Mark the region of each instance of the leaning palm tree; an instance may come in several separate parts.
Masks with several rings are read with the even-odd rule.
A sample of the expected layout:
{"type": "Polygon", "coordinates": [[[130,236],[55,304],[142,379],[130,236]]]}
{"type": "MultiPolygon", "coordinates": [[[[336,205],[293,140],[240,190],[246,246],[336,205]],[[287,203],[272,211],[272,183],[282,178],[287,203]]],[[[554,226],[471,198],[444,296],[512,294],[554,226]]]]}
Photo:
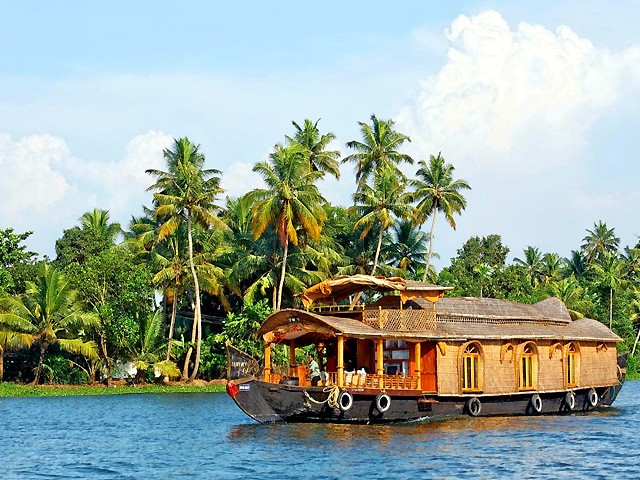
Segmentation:
{"type": "Polygon", "coordinates": [[[95,208],[93,211],[84,213],[80,218],[82,229],[90,231],[97,237],[105,241],[106,243],[111,245],[115,243],[117,237],[122,231],[121,227],[119,223],[111,223],[110,218],[109,211],[95,208]]]}
{"type": "Polygon", "coordinates": [[[340,152],[335,150],[327,150],[328,146],[336,137],[332,132],[321,135],[318,128],[319,118],[314,124],[310,119],[305,119],[302,126],[294,121],[291,122],[296,129],[296,133],[293,137],[285,136],[290,144],[296,143],[306,150],[309,162],[310,169],[313,171],[320,171],[332,175],[338,180],[340,176],[339,162],[340,152]]]}
{"type": "Polygon", "coordinates": [[[460,191],[471,188],[465,180],[452,178],[455,169],[452,164],[447,164],[439,152],[438,157],[431,155],[428,165],[423,159],[419,163],[420,167],[416,174],[418,179],[412,180],[411,184],[415,189],[411,194],[411,200],[417,202],[415,219],[416,225],[421,226],[432,214],[432,222],[429,237],[429,248],[423,281],[425,281],[432,255],[436,217],[438,212],[442,212],[452,228],[456,228],[454,214],[460,214],[466,207],[467,201],[460,191]]]}
{"type": "Polygon", "coordinates": [[[39,346],[39,356],[33,383],[38,384],[46,351],[50,346],[55,345],[66,352],[82,355],[90,359],[97,359],[97,345],[92,341],[84,341],[81,337],[82,332],[97,325],[97,316],[86,311],[85,307],[77,298],[77,292],[71,289],[70,285],[61,272],[44,263],[35,282],[27,282],[25,294],[19,297],[3,297],[0,301],[0,308],[4,313],[0,313],[0,324],[11,325],[32,337],[32,343],[39,346]]]}
{"type": "Polygon", "coordinates": [[[632,313],[630,318],[632,325],[636,324],[635,325],[637,329],[637,334],[631,352],[631,356],[634,356],[636,351],[637,346],[640,340],[640,287],[634,287],[632,293],[632,298],[631,305],[632,313]]]}
{"type": "Polygon", "coordinates": [[[362,240],[371,232],[374,227],[378,227],[378,240],[370,275],[374,275],[377,268],[384,235],[387,230],[396,222],[396,218],[402,219],[411,217],[413,210],[404,191],[405,183],[397,177],[396,172],[390,169],[375,175],[373,188],[365,184],[353,195],[354,203],[353,210],[358,213],[359,219],[354,225],[354,229],[363,228],[360,238],[362,240]]]}
{"type": "MultiPolygon", "coordinates": [[[[192,329],[192,343],[196,342],[196,354],[193,371],[189,379],[195,379],[199,368],[202,332],[200,297],[200,288],[194,262],[193,239],[193,224],[197,223],[205,227],[226,228],[226,224],[214,213],[220,209],[216,204],[217,195],[223,192],[220,186],[220,170],[204,169],[205,157],[199,150],[199,145],[195,145],[187,137],[174,140],[173,149],[165,149],[163,153],[167,166],[167,171],[155,170],[151,169],[146,171],[157,181],[147,189],[154,192],[155,216],[163,221],[158,232],[158,239],[161,240],[177,230],[180,224],[186,222],[189,263],[194,286],[195,307],[194,316],[194,325],[192,329]]],[[[185,360],[185,365],[189,365],[192,349],[190,345],[185,360]]]]}
{"type": "Polygon", "coordinates": [[[254,241],[258,239],[268,228],[272,226],[283,249],[282,263],[275,309],[281,309],[282,295],[286,273],[287,257],[290,243],[297,246],[299,241],[298,228],[314,240],[319,240],[323,223],[326,219],[326,213],[322,206],[327,202],[313,183],[324,174],[320,171],[309,170],[309,163],[305,150],[300,146],[293,144],[288,146],[276,145],[275,150],[269,157],[269,161],[257,163],[252,169],[263,177],[267,188],[252,190],[251,197],[254,201],[252,212],[254,241]]]}
{"type": "Polygon", "coordinates": [[[591,264],[598,260],[606,253],[617,253],[620,242],[620,238],[615,236],[614,228],[609,229],[605,222],[600,221],[594,224],[593,230],[586,229],[588,233],[583,239],[583,243],[582,248],[586,255],[588,263],[591,264]]]}
{"type": "Polygon", "coordinates": [[[413,164],[413,160],[409,155],[398,152],[399,148],[406,142],[410,142],[410,138],[394,130],[394,120],[380,120],[373,114],[371,120],[371,125],[363,122],[359,122],[362,141],[353,140],[347,143],[347,147],[357,151],[343,159],[341,163],[352,162],[356,164],[356,179],[359,189],[366,184],[372,175],[388,170],[392,171],[397,178],[405,179],[404,174],[399,170],[398,165],[403,162],[413,164]]]}

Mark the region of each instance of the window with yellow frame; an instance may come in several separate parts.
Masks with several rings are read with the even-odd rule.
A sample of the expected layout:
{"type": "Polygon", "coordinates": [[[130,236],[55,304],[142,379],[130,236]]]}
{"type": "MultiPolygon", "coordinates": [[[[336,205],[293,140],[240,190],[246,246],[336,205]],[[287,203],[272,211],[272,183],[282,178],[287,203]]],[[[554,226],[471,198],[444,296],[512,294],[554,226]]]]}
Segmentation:
{"type": "Polygon", "coordinates": [[[576,347],[573,343],[570,343],[567,348],[566,365],[566,375],[567,387],[573,387],[577,386],[578,357],[578,353],[576,347]]]}
{"type": "Polygon", "coordinates": [[[524,346],[521,356],[520,363],[519,388],[522,390],[526,390],[535,389],[535,371],[537,359],[537,353],[534,346],[529,343],[524,346]]]}
{"type": "Polygon", "coordinates": [[[462,387],[463,391],[478,391],[481,389],[480,376],[480,351],[477,344],[468,344],[465,349],[462,356],[462,387]]]}

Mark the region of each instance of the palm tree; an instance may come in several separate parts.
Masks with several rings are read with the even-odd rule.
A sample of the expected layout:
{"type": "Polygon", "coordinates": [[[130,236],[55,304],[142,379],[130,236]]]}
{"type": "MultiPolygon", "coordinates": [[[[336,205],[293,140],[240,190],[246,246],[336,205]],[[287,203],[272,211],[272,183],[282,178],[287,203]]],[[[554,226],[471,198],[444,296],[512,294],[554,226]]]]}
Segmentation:
{"type": "Polygon", "coordinates": [[[590,306],[590,302],[585,297],[585,291],[573,275],[572,276],[548,283],[547,290],[551,296],[559,298],[565,305],[572,319],[575,320],[584,317],[590,306]]]}
{"type": "Polygon", "coordinates": [[[634,356],[637,346],[640,340],[640,287],[634,287],[632,293],[632,298],[631,305],[632,313],[630,318],[632,325],[636,323],[637,333],[633,346],[631,353],[631,356],[634,356]]]}
{"type": "Polygon", "coordinates": [[[419,163],[420,167],[416,174],[418,179],[412,180],[411,185],[416,188],[411,194],[411,200],[417,202],[415,222],[420,227],[431,214],[433,218],[429,236],[429,251],[423,281],[426,281],[426,275],[428,271],[432,254],[436,216],[438,212],[442,212],[451,227],[455,230],[456,224],[453,214],[459,214],[466,208],[467,202],[460,190],[472,189],[465,180],[452,178],[455,169],[452,164],[446,164],[444,159],[439,152],[438,157],[430,156],[429,165],[423,159],[419,163]]]}
{"type": "Polygon", "coordinates": [[[523,266],[527,271],[532,286],[536,286],[541,276],[542,260],[542,256],[540,250],[536,247],[529,246],[523,251],[524,255],[524,260],[519,258],[514,258],[514,263],[523,266]]]}
{"type": "Polygon", "coordinates": [[[298,228],[315,240],[319,239],[323,223],[326,219],[326,213],[322,207],[326,202],[313,182],[322,177],[323,172],[309,170],[309,161],[305,151],[300,146],[294,144],[287,146],[276,145],[275,150],[269,157],[269,161],[257,163],[252,170],[260,174],[266,184],[266,188],[253,190],[250,195],[254,202],[252,211],[254,240],[258,239],[268,227],[272,226],[284,251],[275,310],[281,309],[282,294],[284,285],[289,244],[298,245],[299,238],[298,228]]]}
{"type": "Polygon", "coordinates": [[[619,259],[617,255],[613,254],[606,250],[601,256],[599,261],[592,265],[593,270],[603,286],[609,290],[609,328],[612,328],[613,304],[613,299],[614,291],[618,289],[625,281],[625,267],[623,262],[619,259]]]}
{"type": "Polygon", "coordinates": [[[35,282],[27,282],[27,287],[24,295],[19,297],[5,297],[0,300],[0,309],[5,312],[0,314],[0,324],[11,325],[30,335],[33,343],[39,346],[39,357],[33,383],[38,384],[45,354],[48,348],[53,345],[58,345],[60,349],[70,353],[82,355],[91,359],[97,359],[97,347],[94,341],[84,341],[80,337],[88,328],[97,326],[97,319],[95,315],[86,311],[84,305],[77,300],[77,292],[71,289],[69,284],[61,272],[44,263],[35,282]]]}
{"type": "MultiPolygon", "coordinates": [[[[163,154],[169,170],[163,171],[150,169],[146,171],[157,180],[148,190],[154,190],[155,216],[164,222],[159,229],[157,239],[161,240],[177,230],[178,226],[186,220],[187,230],[189,263],[194,286],[195,307],[194,316],[194,326],[192,330],[192,343],[196,342],[196,354],[194,366],[190,379],[195,379],[199,368],[202,333],[202,326],[200,300],[200,287],[194,261],[193,240],[193,223],[208,227],[226,228],[224,222],[214,214],[219,208],[216,204],[217,195],[221,193],[219,171],[214,169],[204,169],[205,157],[199,150],[199,146],[192,143],[187,137],[174,140],[173,149],[165,149],[163,154]]],[[[189,365],[192,349],[190,345],[185,360],[185,365],[189,365]]]]}
{"type": "Polygon", "coordinates": [[[588,234],[583,239],[583,243],[582,248],[586,255],[588,263],[591,264],[598,260],[606,253],[616,253],[619,247],[620,239],[616,237],[613,228],[608,229],[605,222],[600,221],[594,225],[593,230],[587,229],[588,234]]]}
{"type": "Polygon", "coordinates": [[[569,275],[573,275],[577,278],[582,278],[586,274],[588,269],[588,265],[584,256],[582,252],[573,250],[571,252],[571,258],[564,258],[565,270],[565,274],[569,275]]]}
{"type": "Polygon", "coordinates": [[[98,238],[102,239],[108,244],[115,245],[116,238],[122,231],[120,223],[110,223],[110,216],[108,211],[95,208],[93,211],[84,213],[80,218],[82,229],[90,231],[98,238]]]}
{"type": "Polygon", "coordinates": [[[564,260],[560,258],[558,254],[554,253],[546,253],[542,258],[540,268],[540,274],[545,285],[552,281],[556,280],[560,278],[563,270],[566,268],[563,262],[564,260]]]}
{"type": "Polygon", "coordinates": [[[139,341],[132,349],[130,353],[138,372],[136,376],[138,380],[151,368],[160,375],[166,377],[176,377],[180,376],[180,371],[172,360],[166,359],[162,360],[163,352],[167,345],[164,340],[162,320],[162,311],[160,309],[139,320],[140,334],[139,341]]]}
{"type": "Polygon", "coordinates": [[[388,260],[395,266],[403,270],[405,274],[411,277],[415,276],[417,272],[417,267],[425,261],[427,253],[427,247],[428,235],[424,232],[414,227],[413,222],[408,219],[403,219],[391,227],[391,233],[388,240],[383,248],[383,252],[388,260]]]}
{"type": "Polygon", "coordinates": [[[398,149],[406,142],[410,142],[410,138],[394,130],[394,122],[390,120],[380,120],[373,114],[371,118],[372,125],[363,122],[359,122],[362,141],[349,141],[346,146],[353,149],[357,152],[344,158],[341,163],[352,162],[356,163],[356,179],[359,189],[366,184],[371,176],[390,169],[397,178],[405,179],[404,174],[399,170],[398,165],[403,162],[413,164],[413,160],[409,155],[400,153],[398,149]]]}
{"type": "Polygon", "coordinates": [[[365,183],[353,196],[355,204],[353,208],[359,215],[359,220],[355,223],[354,228],[363,228],[360,238],[362,240],[368,235],[374,227],[378,227],[378,240],[372,268],[369,275],[374,275],[378,264],[384,233],[396,222],[396,218],[410,218],[413,210],[404,191],[405,183],[398,178],[394,170],[387,170],[375,175],[373,188],[365,183]]]}
{"type": "Polygon", "coordinates": [[[294,137],[285,136],[290,144],[298,144],[305,150],[308,157],[310,169],[313,171],[320,171],[324,173],[328,173],[338,179],[340,175],[339,162],[340,152],[335,150],[331,151],[327,150],[328,145],[337,137],[331,132],[321,135],[318,128],[319,118],[314,124],[310,119],[305,119],[302,127],[293,120],[292,123],[296,130],[294,137]]]}

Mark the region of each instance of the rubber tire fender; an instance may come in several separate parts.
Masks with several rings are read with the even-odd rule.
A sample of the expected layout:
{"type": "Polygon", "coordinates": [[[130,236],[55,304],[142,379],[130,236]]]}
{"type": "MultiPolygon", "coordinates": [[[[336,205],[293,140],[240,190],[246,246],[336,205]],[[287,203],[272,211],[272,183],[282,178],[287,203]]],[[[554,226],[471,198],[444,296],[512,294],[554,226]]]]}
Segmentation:
{"type": "Polygon", "coordinates": [[[388,411],[390,407],[391,403],[391,397],[387,393],[381,392],[376,395],[374,402],[375,409],[380,413],[384,413],[388,411]]]}
{"type": "Polygon", "coordinates": [[[596,390],[592,388],[593,389],[590,389],[587,395],[587,397],[588,405],[592,408],[596,408],[598,404],[599,400],[599,398],[598,394],[596,390]]]}
{"type": "Polygon", "coordinates": [[[565,396],[564,399],[564,404],[567,410],[569,411],[573,411],[575,407],[575,393],[572,391],[568,391],[565,396]]]}
{"type": "Polygon", "coordinates": [[[339,394],[338,399],[338,404],[339,408],[342,412],[346,412],[352,408],[354,400],[353,395],[349,392],[345,390],[339,394]]]}
{"type": "Polygon", "coordinates": [[[475,417],[479,416],[481,412],[482,406],[480,399],[477,397],[472,397],[467,401],[466,405],[466,409],[469,415],[473,417],[475,417]]]}
{"type": "Polygon", "coordinates": [[[539,394],[535,393],[531,398],[529,403],[534,413],[540,413],[542,412],[543,404],[542,400],[539,394]]]}

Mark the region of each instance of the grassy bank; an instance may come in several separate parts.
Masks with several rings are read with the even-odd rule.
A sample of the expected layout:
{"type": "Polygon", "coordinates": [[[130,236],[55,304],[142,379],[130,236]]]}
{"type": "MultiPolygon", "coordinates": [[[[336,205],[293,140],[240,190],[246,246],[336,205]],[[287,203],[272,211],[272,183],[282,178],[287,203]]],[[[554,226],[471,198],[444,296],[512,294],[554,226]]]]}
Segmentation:
{"type": "Polygon", "coordinates": [[[217,393],[225,391],[225,385],[152,385],[154,384],[135,386],[121,386],[107,387],[102,385],[94,386],[43,385],[37,386],[25,385],[9,383],[2,383],[0,386],[0,397],[33,397],[56,396],[85,396],[108,395],[143,394],[200,393],[217,393]]]}

